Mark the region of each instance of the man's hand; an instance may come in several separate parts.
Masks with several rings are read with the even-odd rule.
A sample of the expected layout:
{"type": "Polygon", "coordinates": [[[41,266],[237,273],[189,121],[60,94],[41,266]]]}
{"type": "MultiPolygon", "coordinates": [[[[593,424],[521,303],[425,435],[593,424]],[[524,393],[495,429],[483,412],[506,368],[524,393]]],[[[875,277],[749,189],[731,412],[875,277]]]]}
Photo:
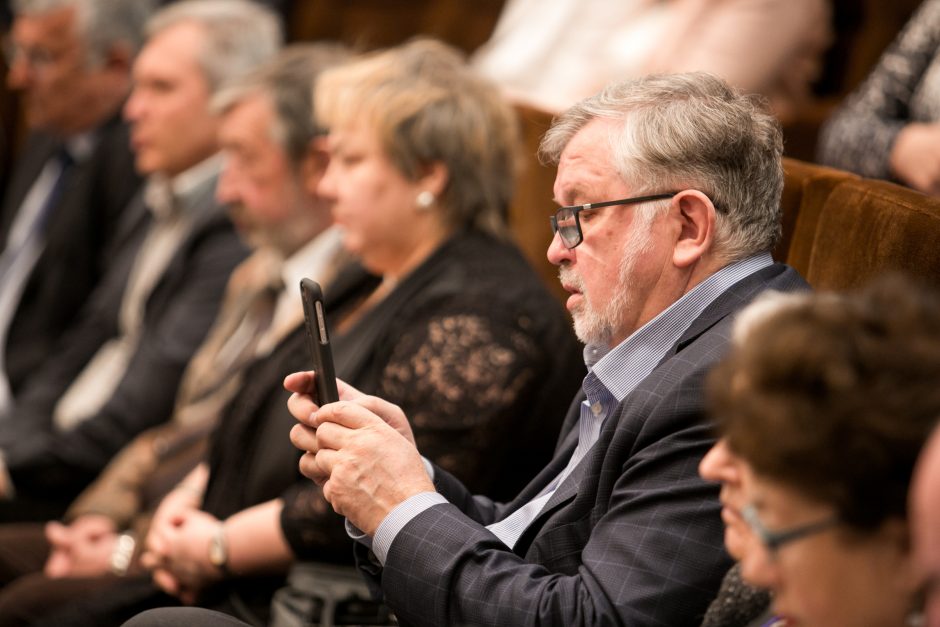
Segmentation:
{"type": "Polygon", "coordinates": [[[932,195],[940,195],[940,124],[930,124],[912,123],[903,128],[898,135],[892,148],[890,156],[890,167],[898,178],[921,192],[932,195]]]}
{"type": "MultiPolygon", "coordinates": [[[[309,415],[306,411],[313,402],[302,399],[303,393],[291,387],[295,391],[291,413],[302,423],[291,430],[291,439],[295,446],[306,451],[300,462],[301,473],[323,485],[323,494],[336,511],[365,533],[373,535],[381,522],[396,506],[419,492],[435,491],[415,445],[411,431],[401,409],[381,399],[364,395],[345,385],[346,395],[341,390],[341,401],[323,406],[309,415]]],[[[292,382],[289,376],[286,387],[292,382]]]]}
{"type": "Polygon", "coordinates": [[[109,572],[111,558],[118,535],[114,522],[105,516],[89,514],[80,517],[67,526],[57,522],[47,523],[45,530],[46,536],[51,546],[50,555],[45,564],[44,572],[47,577],[53,578],[103,575],[109,572]]]}
{"type": "MultiPolygon", "coordinates": [[[[364,394],[351,385],[337,378],[337,383],[340,400],[345,401],[354,401],[369,408],[393,428],[414,445],[415,441],[412,430],[407,418],[399,407],[382,399],[364,394]]],[[[285,389],[294,393],[288,400],[288,408],[290,412],[296,419],[305,424],[309,424],[308,418],[320,408],[314,401],[311,394],[315,388],[314,383],[315,373],[311,371],[293,373],[287,376],[284,382],[285,389]]]]}
{"type": "MultiPolygon", "coordinates": [[[[284,381],[284,388],[293,393],[288,400],[288,410],[301,423],[292,427],[291,440],[299,449],[306,451],[301,461],[301,472],[321,486],[329,477],[317,471],[317,467],[313,459],[317,452],[316,427],[310,418],[321,408],[314,402],[311,394],[314,389],[314,371],[292,373],[284,381]]],[[[383,420],[414,446],[414,438],[409,422],[400,408],[379,398],[365,395],[352,386],[340,380],[336,380],[341,401],[352,401],[366,408],[383,420]]]]}

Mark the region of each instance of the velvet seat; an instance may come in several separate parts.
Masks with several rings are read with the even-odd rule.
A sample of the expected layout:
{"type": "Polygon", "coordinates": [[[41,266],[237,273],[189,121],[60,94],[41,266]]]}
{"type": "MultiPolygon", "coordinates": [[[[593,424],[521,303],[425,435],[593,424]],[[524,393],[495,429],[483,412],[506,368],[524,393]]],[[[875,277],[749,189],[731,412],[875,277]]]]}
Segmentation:
{"type": "Polygon", "coordinates": [[[844,289],[860,286],[876,276],[889,272],[904,272],[940,288],[940,200],[889,182],[851,177],[839,182],[821,203],[811,196],[803,198],[786,261],[795,267],[817,289],[844,289]]]}

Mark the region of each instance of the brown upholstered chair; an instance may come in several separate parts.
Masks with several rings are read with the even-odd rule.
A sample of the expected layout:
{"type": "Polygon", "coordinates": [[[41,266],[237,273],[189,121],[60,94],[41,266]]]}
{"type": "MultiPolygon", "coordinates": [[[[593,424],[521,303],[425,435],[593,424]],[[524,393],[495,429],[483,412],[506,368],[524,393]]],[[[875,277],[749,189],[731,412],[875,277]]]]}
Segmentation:
{"type": "Polygon", "coordinates": [[[288,26],[290,40],[338,40],[365,50],[394,45],[421,34],[439,38],[467,52],[473,51],[488,39],[500,14],[504,0],[295,0],[288,26]]]}
{"type": "Polygon", "coordinates": [[[787,262],[794,266],[815,288],[840,290],[859,286],[879,275],[893,271],[901,271],[940,287],[940,200],[885,181],[849,177],[837,183],[821,205],[804,199],[794,229],[787,262]]]}
{"type": "Polygon", "coordinates": [[[782,237],[773,253],[775,259],[792,263],[809,254],[802,242],[793,242],[793,234],[796,228],[798,218],[804,213],[804,231],[812,229],[809,223],[815,221],[833,189],[841,182],[850,178],[858,178],[854,174],[785,157],[783,161],[785,178],[782,199],[782,237]]]}
{"type": "Polygon", "coordinates": [[[549,217],[554,207],[553,190],[556,167],[543,165],[538,161],[537,150],[542,136],[549,127],[552,117],[549,113],[521,105],[516,105],[521,127],[522,145],[521,151],[522,163],[517,181],[515,194],[509,210],[509,224],[515,240],[551,291],[563,301],[567,296],[557,279],[557,269],[547,261],[546,252],[552,238],[549,223],[549,217]]]}

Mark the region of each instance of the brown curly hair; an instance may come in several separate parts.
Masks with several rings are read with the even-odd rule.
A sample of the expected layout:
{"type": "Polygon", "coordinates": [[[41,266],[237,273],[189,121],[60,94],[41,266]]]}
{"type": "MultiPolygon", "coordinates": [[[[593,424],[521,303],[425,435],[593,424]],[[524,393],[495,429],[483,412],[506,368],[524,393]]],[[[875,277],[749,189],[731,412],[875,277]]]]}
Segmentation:
{"type": "Polygon", "coordinates": [[[875,530],[888,518],[906,519],[906,496],[917,455],[940,415],[940,302],[937,295],[901,277],[890,277],[875,283],[855,295],[809,294],[796,297],[773,309],[744,331],[726,360],[711,373],[708,390],[710,406],[731,449],[748,462],[758,474],[786,484],[811,499],[833,506],[842,522],[859,531],[875,530]]]}

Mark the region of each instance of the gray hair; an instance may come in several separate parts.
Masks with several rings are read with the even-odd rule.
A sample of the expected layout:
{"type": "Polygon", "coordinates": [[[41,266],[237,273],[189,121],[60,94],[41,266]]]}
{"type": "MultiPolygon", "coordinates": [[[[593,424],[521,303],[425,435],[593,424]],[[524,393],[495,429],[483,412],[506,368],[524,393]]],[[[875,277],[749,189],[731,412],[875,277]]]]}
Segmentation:
{"type": "Polygon", "coordinates": [[[75,30],[83,38],[86,45],[86,65],[90,67],[100,66],[115,45],[125,45],[133,56],[139,50],[143,42],[143,28],[154,7],[154,0],[13,0],[12,6],[15,15],[36,15],[67,7],[74,7],[76,17],[75,30]]]}
{"type": "Polygon", "coordinates": [[[307,152],[309,143],[318,132],[313,106],[314,85],[319,74],[326,69],[341,64],[351,57],[349,50],[340,44],[317,43],[313,44],[295,44],[284,49],[275,59],[247,75],[225,84],[213,98],[212,107],[216,113],[223,113],[232,109],[246,99],[258,95],[268,98],[275,112],[275,122],[271,130],[275,140],[279,142],[294,164],[299,164],[307,152]]]}
{"type": "MultiPolygon", "coordinates": [[[[637,195],[694,188],[708,195],[717,209],[714,251],[722,258],[731,262],[758,252],[771,250],[780,236],[780,199],[783,187],[782,152],[783,145],[780,125],[766,110],[759,98],[744,95],[716,77],[705,73],[646,76],[610,85],[600,93],[576,104],[557,118],[542,140],[540,154],[544,161],[557,163],[566,145],[578,131],[595,118],[621,121],[620,129],[611,134],[610,143],[617,170],[637,195]]],[[[669,203],[659,203],[637,209],[648,212],[661,210],[669,203]]]]}
{"type": "Polygon", "coordinates": [[[282,42],[282,33],[280,20],[274,12],[264,6],[248,0],[185,0],[168,6],[156,13],[145,26],[145,33],[149,39],[169,28],[182,23],[193,22],[205,29],[206,39],[199,61],[211,90],[216,91],[222,84],[246,73],[275,55],[282,42]]]}

